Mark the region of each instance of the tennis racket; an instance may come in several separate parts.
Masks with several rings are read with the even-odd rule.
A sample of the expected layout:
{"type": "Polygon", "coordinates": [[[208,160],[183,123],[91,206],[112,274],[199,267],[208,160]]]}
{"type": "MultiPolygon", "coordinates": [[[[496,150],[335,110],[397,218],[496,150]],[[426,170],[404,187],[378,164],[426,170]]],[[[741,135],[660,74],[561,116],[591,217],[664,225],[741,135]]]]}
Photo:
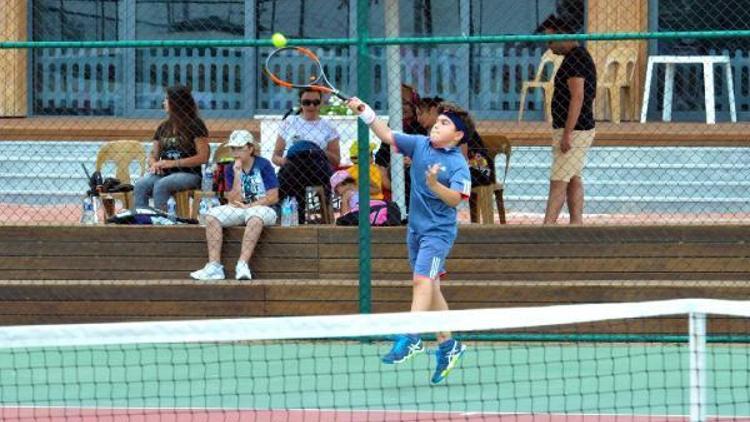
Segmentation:
{"type": "MultiPolygon", "coordinates": [[[[328,79],[318,56],[309,49],[301,47],[284,47],[275,50],[269,54],[265,62],[264,71],[269,78],[277,85],[282,87],[303,89],[308,88],[326,94],[332,94],[344,101],[348,101],[351,97],[347,96],[337,89],[328,79]],[[273,67],[278,64],[279,69],[284,68],[284,57],[288,61],[290,57],[295,59],[295,62],[302,64],[302,68],[306,69],[309,73],[305,75],[306,79],[303,83],[297,83],[285,79],[281,76],[273,72],[273,67]]],[[[360,111],[364,110],[364,106],[360,106],[360,111]]]]}

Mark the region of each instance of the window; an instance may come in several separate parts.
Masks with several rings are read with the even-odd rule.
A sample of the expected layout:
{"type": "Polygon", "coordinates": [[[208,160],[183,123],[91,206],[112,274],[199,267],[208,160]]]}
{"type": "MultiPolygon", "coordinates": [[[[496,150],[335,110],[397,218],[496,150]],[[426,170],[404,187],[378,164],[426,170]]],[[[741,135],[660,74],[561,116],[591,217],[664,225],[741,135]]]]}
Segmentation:
{"type": "MultiPolygon", "coordinates": [[[[750,29],[750,0],[660,0],[657,4],[658,31],[732,30],[745,30],[750,29]]],[[[659,54],[708,54],[712,49],[719,50],[727,49],[731,52],[748,49],[747,39],[737,38],[725,38],[721,39],[699,39],[659,40],[659,54]]]]}
{"type": "MultiPolygon", "coordinates": [[[[135,69],[135,110],[161,110],[165,87],[177,84],[190,86],[200,109],[222,111],[241,110],[246,106],[242,93],[246,78],[242,48],[208,48],[179,47],[167,48],[137,49],[135,69]]],[[[196,40],[207,39],[242,39],[245,35],[245,0],[137,0],[135,4],[135,34],[137,39],[163,39],[167,40],[182,39],[196,40]]]]}
{"type": "MultiPolygon", "coordinates": [[[[256,38],[267,39],[275,32],[281,32],[289,38],[345,38],[350,36],[350,7],[354,7],[355,0],[256,0],[256,38]]],[[[352,77],[354,70],[352,56],[354,49],[347,46],[312,48],[321,55],[328,77],[335,86],[346,93],[352,85],[352,77]]],[[[275,86],[266,76],[259,76],[256,85],[256,107],[261,110],[284,111],[296,104],[296,92],[275,86]]],[[[259,48],[256,67],[261,68],[271,48],[259,48]]],[[[305,72],[293,58],[285,64],[297,72],[305,72]]]]}
{"type": "Polygon", "coordinates": [[[290,38],[344,38],[349,36],[349,23],[350,3],[357,0],[256,0],[257,38],[266,38],[279,31],[290,38]]]}
{"type": "MultiPolygon", "coordinates": [[[[492,118],[512,118],[516,116],[520,99],[520,89],[523,81],[533,78],[540,59],[547,47],[542,43],[520,42],[501,43],[472,45],[470,73],[471,109],[500,114],[492,114],[492,118]]],[[[534,34],[542,23],[553,14],[563,19],[579,32],[584,32],[586,0],[471,0],[471,35],[515,35],[534,34]]],[[[537,114],[538,118],[542,118],[543,98],[538,90],[527,98],[527,109],[537,114]]]]}
{"type": "Polygon", "coordinates": [[[244,38],[244,0],[136,0],[136,39],[221,39],[244,38]]]}
{"type": "MultiPolygon", "coordinates": [[[[401,36],[418,36],[427,35],[448,36],[461,34],[460,21],[460,6],[461,0],[400,0],[399,5],[399,17],[400,25],[399,32],[401,36]]],[[[376,1],[371,3],[370,24],[370,37],[385,37],[384,30],[385,26],[384,19],[385,14],[384,7],[384,1],[376,1]]]]}
{"type": "MultiPolygon", "coordinates": [[[[728,30],[750,30],[750,0],[652,0],[651,7],[653,30],[661,32],[673,31],[728,30]]],[[[735,89],[737,110],[741,112],[750,110],[750,101],[745,53],[750,47],[746,38],[737,38],[695,39],[681,38],[672,40],[663,39],[652,42],[656,54],[673,55],[703,55],[728,54],[732,59],[734,67],[735,89]]],[[[676,118],[690,120],[703,120],[705,111],[703,73],[701,65],[677,66],[675,74],[672,108],[676,118]]],[[[719,119],[728,118],[726,81],[723,72],[716,72],[716,110],[724,115],[719,119]]],[[[664,70],[663,66],[658,66],[654,75],[655,93],[652,101],[652,113],[662,112],[664,70]]]]}
{"type": "MultiPolygon", "coordinates": [[[[34,49],[32,54],[33,112],[37,114],[70,115],[113,115],[121,111],[122,98],[121,94],[122,82],[121,50],[111,49],[34,49]]],[[[121,23],[118,14],[118,2],[114,0],[37,0],[32,3],[32,38],[36,41],[87,41],[116,40],[121,23]]]]}
{"type": "Polygon", "coordinates": [[[472,34],[479,35],[528,34],[534,33],[541,23],[551,15],[556,15],[564,19],[580,32],[584,29],[585,4],[584,0],[528,0],[521,2],[514,0],[472,0],[472,34]]]}
{"type": "Polygon", "coordinates": [[[116,40],[118,36],[118,29],[119,25],[117,0],[35,0],[33,4],[32,18],[33,40],[38,41],[77,41],[116,40]]]}

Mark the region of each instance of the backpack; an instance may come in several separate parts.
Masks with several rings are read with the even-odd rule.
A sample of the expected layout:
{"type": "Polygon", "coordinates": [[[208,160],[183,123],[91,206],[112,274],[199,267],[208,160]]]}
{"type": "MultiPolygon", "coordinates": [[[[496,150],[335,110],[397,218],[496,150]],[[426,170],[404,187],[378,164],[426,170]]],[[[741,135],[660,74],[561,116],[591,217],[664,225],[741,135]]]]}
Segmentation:
{"type": "MultiPolygon", "coordinates": [[[[401,225],[401,214],[400,209],[395,202],[374,200],[370,202],[370,222],[371,226],[396,226],[401,225]]],[[[358,210],[343,215],[336,219],[336,225],[347,226],[357,226],[359,221],[359,214],[358,210]]]]}
{"type": "Polygon", "coordinates": [[[106,220],[107,223],[115,224],[136,225],[169,225],[192,224],[198,224],[198,221],[194,219],[187,219],[176,217],[171,217],[163,211],[148,207],[150,208],[137,208],[133,210],[124,210],[114,215],[106,220]]]}
{"type": "Polygon", "coordinates": [[[89,190],[85,193],[89,196],[99,196],[99,192],[105,193],[128,192],[133,191],[133,185],[128,183],[121,183],[120,179],[109,177],[104,179],[100,171],[94,171],[90,175],[84,163],[81,164],[88,180],[89,190]]]}

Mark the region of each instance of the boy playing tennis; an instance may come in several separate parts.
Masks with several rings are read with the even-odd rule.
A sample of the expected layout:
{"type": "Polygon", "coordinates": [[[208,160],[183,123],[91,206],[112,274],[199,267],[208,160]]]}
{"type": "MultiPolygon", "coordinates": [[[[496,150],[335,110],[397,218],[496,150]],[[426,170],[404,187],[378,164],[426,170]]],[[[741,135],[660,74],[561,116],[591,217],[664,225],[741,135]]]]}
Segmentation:
{"type": "MultiPolygon", "coordinates": [[[[412,312],[449,310],[440,288],[440,279],[445,273],[445,262],[457,234],[457,206],[464,200],[468,200],[471,192],[470,172],[466,161],[457,145],[471,136],[474,130],[474,122],[465,110],[451,103],[441,103],[438,108],[438,117],[428,136],[395,133],[382,121],[378,119],[371,108],[356,98],[352,98],[347,104],[371,129],[381,141],[394,147],[412,160],[409,217],[407,240],[410,264],[413,271],[413,285],[412,312]]],[[[436,369],[430,381],[434,384],[442,382],[459,361],[467,347],[451,337],[449,332],[437,333],[439,343],[436,369]]],[[[421,339],[417,334],[398,335],[391,351],[381,360],[388,364],[402,363],[425,350],[421,339]]]]}

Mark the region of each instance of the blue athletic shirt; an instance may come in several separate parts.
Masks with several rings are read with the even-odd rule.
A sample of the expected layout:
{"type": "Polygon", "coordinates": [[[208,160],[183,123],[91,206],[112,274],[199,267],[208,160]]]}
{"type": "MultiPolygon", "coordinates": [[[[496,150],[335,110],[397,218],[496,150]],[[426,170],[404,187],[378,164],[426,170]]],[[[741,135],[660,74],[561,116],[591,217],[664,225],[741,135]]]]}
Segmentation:
{"type": "Polygon", "coordinates": [[[459,148],[437,148],[433,147],[428,136],[420,135],[411,135],[394,132],[395,145],[399,152],[413,159],[410,171],[411,181],[409,214],[408,223],[409,231],[419,235],[433,235],[452,243],[457,234],[457,212],[455,207],[450,207],[428,188],[426,180],[426,172],[432,165],[437,164],[441,165],[441,170],[438,174],[438,182],[447,187],[462,194],[463,198],[469,198],[471,191],[471,179],[468,165],[459,148]]]}
{"type": "MultiPolygon", "coordinates": [[[[279,183],[272,165],[268,160],[262,157],[255,157],[253,164],[248,172],[242,171],[241,176],[241,185],[243,189],[244,199],[244,203],[251,203],[266,196],[267,191],[279,187],[279,183]]],[[[234,175],[233,166],[226,166],[226,181],[228,186],[232,186],[234,175]]]]}

